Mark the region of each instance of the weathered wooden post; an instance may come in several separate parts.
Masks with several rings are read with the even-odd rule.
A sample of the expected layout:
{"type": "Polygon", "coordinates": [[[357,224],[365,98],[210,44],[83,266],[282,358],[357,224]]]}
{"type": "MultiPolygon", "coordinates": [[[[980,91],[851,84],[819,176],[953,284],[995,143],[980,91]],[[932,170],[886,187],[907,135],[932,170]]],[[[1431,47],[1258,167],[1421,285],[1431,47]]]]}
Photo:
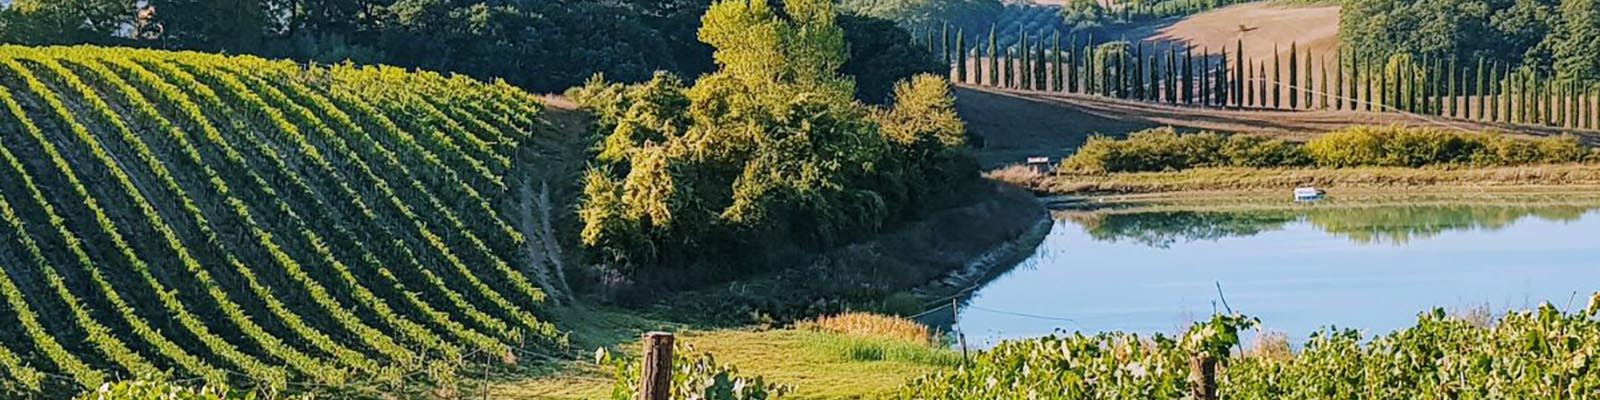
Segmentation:
{"type": "Polygon", "coordinates": [[[644,355],[639,396],[638,400],[669,400],[671,391],[674,338],[673,334],[664,332],[650,332],[643,335],[644,349],[644,355]]]}
{"type": "Polygon", "coordinates": [[[1216,372],[1218,360],[1210,355],[1202,352],[1193,356],[1190,361],[1191,366],[1190,377],[1190,399],[1205,400],[1217,400],[1216,372]]]}

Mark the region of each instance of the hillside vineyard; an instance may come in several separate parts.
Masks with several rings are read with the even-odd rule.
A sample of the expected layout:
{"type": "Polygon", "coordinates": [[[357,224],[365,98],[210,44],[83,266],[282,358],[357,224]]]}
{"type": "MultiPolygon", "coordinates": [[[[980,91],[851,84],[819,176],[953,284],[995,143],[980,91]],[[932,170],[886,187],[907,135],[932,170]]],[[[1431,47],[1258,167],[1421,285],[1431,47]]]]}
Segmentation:
{"type": "Polygon", "coordinates": [[[443,382],[462,364],[513,363],[528,352],[547,351],[565,340],[537,313],[545,292],[519,268],[518,250],[525,240],[501,211],[515,157],[541,129],[539,101],[507,85],[382,67],[310,66],[245,57],[79,47],[36,49],[0,46],[0,327],[0,381],[31,391],[72,392],[120,377],[139,376],[269,388],[399,381],[421,375],[443,382]]]}

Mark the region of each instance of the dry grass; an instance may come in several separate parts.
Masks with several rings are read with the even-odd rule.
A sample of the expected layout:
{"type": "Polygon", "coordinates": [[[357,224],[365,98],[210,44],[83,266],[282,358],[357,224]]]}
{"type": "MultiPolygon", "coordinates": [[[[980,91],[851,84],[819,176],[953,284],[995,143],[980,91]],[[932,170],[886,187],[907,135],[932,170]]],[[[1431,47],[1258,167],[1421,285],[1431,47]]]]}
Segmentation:
{"type": "Polygon", "coordinates": [[[1291,360],[1294,356],[1288,336],[1284,332],[1274,331],[1260,331],[1250,345],[1244,349],[1243,356],[1247,358],[1259,358],[1280,361],[1291,360]]]}
{"type": "Polygon", "coordinates": [[[985,172],[983,176],[988,179],[1024,188],[1032,188],[1037,186],[1046,178],[1046,174],[1042,173],[1036,168],[1025,165],[1013,165],[985,172]]]}
{"type": "Polygon", "coordinates": [[[1539,186],[1600,185],[1600,165],[1578,164],[1455,169],[1443,168],[1402,168],[1374,167],[1335,169],[1289,169],[1207,168],[1167,172],[1102,174],[1062,174],[1046,180],[1032,189],[1057,194],[1091,195],[1100,194],[1129,194],[1232,190],[1287,190],[1300,186],[1314,186],[1327,189],[1403,189],[1441,187],[1460,187],[1466,189],[1525,186],[1539,186]]]}
{"type": "Polygon", "coordinates": [[[931,345],[936,344],[936,339],[927,327],[914,321],[899,317],[857,312],[850,312],[833,316],[826,316],[799,323],[796,327],[801,330],[832,333],[855,336],[895,340],[909,343],[931,345]]]}

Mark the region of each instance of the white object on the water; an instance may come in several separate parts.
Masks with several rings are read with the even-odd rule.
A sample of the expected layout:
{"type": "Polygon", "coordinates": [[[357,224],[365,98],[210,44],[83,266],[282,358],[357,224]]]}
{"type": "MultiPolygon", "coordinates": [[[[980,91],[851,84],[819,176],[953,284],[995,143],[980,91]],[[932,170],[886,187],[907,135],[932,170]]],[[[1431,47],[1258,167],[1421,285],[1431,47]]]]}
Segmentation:
{"type": "Polygon", "coordinates": [[[1294,196],[1296,201],[1314,201],[1322,199],[1326,195],[1325,191],[1312,187],[1301,187],[1294,189],[1294,196]]]}

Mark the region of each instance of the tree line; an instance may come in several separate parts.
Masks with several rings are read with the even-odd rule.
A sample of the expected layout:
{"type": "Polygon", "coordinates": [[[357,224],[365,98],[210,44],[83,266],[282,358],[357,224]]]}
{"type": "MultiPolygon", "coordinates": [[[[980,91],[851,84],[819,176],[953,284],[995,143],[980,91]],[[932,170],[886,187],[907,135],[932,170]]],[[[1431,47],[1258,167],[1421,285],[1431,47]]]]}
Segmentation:
{"type": "Polygon", "coordinates": [[[1391,0],[1347,0],[1342,2],[1340,34],[1344,47],[1374,57],[1406,54],[1433,59],[1476,60],[1480,58],[1515,69],[1535,73],[1564,82],[1576,81],[1591,82],[1600,78],[1600,57],[1594,57],[1600,50],[1600,3],[1593,0],[1451,0],[1429,1],[1391,0]]]}
{"type": "Polygon", "coordinates": [[[957,29],[917,42],[950,65],[950,80],[963,84],[1021,90],[1083,94],[1161,103],[1223,108],[1270,110],[1350,110],[1380,112],[1401,112],[1493,122],[1516,123],[1591,129],[1600,127],[1600,87],[1482,57],[1467,61],[1441,57],[1415,57],[1408,54],[1384,55],[1345,50],[1319,55],[1294,43],[1274,50],[1272,59],[1245,58],[1242,40],[1217,50],[1185,43],[1096,42],[1092,35],[1081,41],[1077,35],[1018,32],[1018,42],[1003,43],[995,27],[979,36],[957,29]]]}
{"type": "MultiPolygon", "coordinates": [[[[255,55],[327,63],[348,61],[463,73],[481,79],[500,79],[535,92],[558,92],[580,84],[596,72],[625,83],[644,81],[661,69],[683,76],[696,76],[713,71],[712,49],[697,39],[697,30],[710,2],[697,0],[528,0],[506,1],[472,0],[152,0],[137,2],[122,0],[13,0],[9,7],[0,6],[0,43],[31,45],[93,44],[255,55]]],[[[852,42],[855,56],[845,70],[862,84],[861,99],[876,102],[885,101],[893,83],[917,73],[937,71],[926,54],[906,45],[905,32],[886,19],[845,14],[838,22],[852,42]]]]}

